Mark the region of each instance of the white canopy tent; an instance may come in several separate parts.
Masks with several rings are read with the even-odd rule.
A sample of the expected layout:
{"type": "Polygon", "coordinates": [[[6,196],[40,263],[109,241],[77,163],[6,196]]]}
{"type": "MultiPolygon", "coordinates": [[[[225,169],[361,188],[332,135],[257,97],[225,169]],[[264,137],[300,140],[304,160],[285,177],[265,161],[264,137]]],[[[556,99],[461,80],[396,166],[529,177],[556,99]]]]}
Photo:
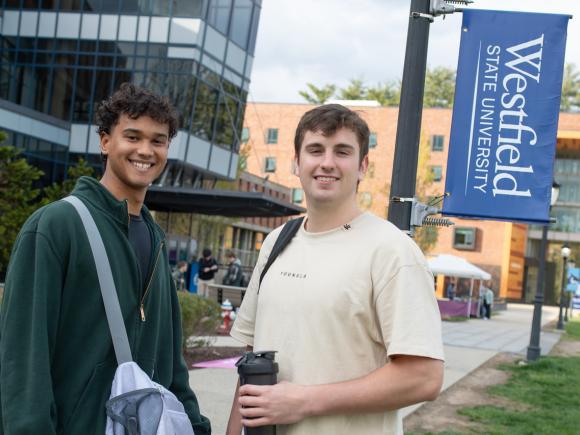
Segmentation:
{"type": "Polygon", "coordinates": [[[468,303],[467,306],[467,317],[469,317],[471,311],[472,295],[473,291],[474,279],[483,280],[487,280],[491,279],[491,275],[487,272],[470,263],[466,260],[460,257],[446,254],[442,254],[434,258],[428,259],[428,266],[434,275],[443,275],[471,279],[471,283],[468,303]]]}

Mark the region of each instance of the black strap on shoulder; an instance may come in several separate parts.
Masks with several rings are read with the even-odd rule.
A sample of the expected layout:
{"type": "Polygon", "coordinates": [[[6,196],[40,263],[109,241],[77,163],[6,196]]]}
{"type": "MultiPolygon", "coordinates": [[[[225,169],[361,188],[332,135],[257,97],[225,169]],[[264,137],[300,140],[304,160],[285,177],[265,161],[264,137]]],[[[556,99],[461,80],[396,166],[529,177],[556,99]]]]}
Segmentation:
{"type": "MultiPolygon", "coordinates": [[[[285,224],[280,233],[274,245],[262,272],[260,276],[259,285],[260,286],[263,279],[268,270],[275,260],[279,255],[291,241],[295,235],[298,231],[305,217],[301,217],[299,218],[290,220],[285,224]]],[[[259,292],[259,286],[258,288],[258,294],[259,292]]]]}

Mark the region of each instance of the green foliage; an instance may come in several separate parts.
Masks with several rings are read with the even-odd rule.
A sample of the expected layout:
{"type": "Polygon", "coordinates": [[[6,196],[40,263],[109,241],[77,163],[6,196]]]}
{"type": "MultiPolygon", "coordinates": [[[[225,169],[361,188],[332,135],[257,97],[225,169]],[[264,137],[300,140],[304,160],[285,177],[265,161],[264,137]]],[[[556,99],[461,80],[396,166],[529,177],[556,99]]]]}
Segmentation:
{"type": "Polygon", "coordinates": [[[563,79],[561,104],[560,109],[562,111],[580,110],[580,72],[576,70],[575,64],[567,63],[565,66],[563,79]]]}
{"type": "MultiPolygon", "coordinates": [[[[430,198],[430,189],[434,179],[433,173],[429,165],[429,161],[431,150],[429,141],[422,137],[420,142],[417,168],[416,195],[422,203],[427,203],[430,198]]],[[[424,253],[428,253],[436,244],[438,239],[438,228],[431,226],[424,226],[417,229],[414,236],[414,240],[424,253]]]]}
{"type": "Polygon", "coordinates": [[[401,83],[399,79],[399,81],[386,83],[379,83],[375,86],[368,87],[367,92],[367,98],[370,100],[374,100],[378,101],[381,106],[399,106],[401,83]]]}
{"type": "Polygon", "coordinates": [[[453,104],[454,93],[455,89],[455,81],[456,75],[455,70],[443,67],[439,67],[432,69],[428,69],[426,73],[423,107],[434,107],[451,108],[453,104]]]}
{"type": "MultiPolygon", "coordinates": [[[[183,348],[185,351],[187,339],[192,336],[201,337],[214,335],[221,322],[221,308],[217,302],[207,299],[185,291],[177,291],[181,314],[181,319],[183,334],[183,348]]],[[[199,341],[194,344],[197,346],[207,344],[199,341]]]]}
{"type": "MultiPolygon", "coordinates": [[[[333,84],[327,84],[321,87],[306,83],[310,91],[300,91],[299,94],[308,102],[314,104],[323,104],[336,93],[340,99],[349,100],[377,100],[381,106],[398,106],[401,92],[401,80],[379,83],[374,86],[366,84],[363,79],[350,79],[349,84],[342,89],[333,84]]],[[[432,70],[428,69],[426,75],[423,107],[443,107],[448,108],[452,107],[455,87],[455,71],[448,68],[438,67],[432,70]]]]}
{"type": "MultiPolygon", "coordinates": [[[[459,435],[463,434],[461,432],[449,431],[443,431],[441,432],[420,432],[421,435],[459,435]]],[[[417,435],[420,433],[414,432],[405,432],[406,435],[417,435]]]]}
{"type": "Polygon", "coordinates": [[[364,100],[368,99],[368,90],[367,85],[365,85],[362,79],[350,79],[348,86],[339,90],[339,95],[341,99],[348,100],[364,100]]]}
{"type": "Polygon", "coordinates": [[[485,425],[485,433],[534,434],[572,434],[577,433],[580,422],[580,397],[577,378],[580,371],[580,357],[548,357],[541,359],[537,362],[523,366],[503,366],[499,368],[511,371],[512,375],[506,384],[497,385],[489,389],[490,394],[502,396],[520,404],[526,405],[522,411],[507,407],[484,406],[469,408],[463,408],[459,413],[485,425]]]}
{"type": "MultiPolygon", "coordinates": [[[[379,83],[375,86],[369,86],[361,79],[351,79],[348,85],[344,88],[339,88],[333,84],[327,84],[321,87],[306,83],[310,91],[300,91],[299,94],[308,102],[314,104],[323,104],[336,93],[341,99],[352,100],[377,100],[381,106],[398,106],[400,97],[401,80],[387,83],[379,83]]],[[[451,108],[453,104],[455,87],[456,71],[450,68],[437,67],[433,69],[427,69],[426,73],[423,106],[427,108],[434,107],[451,108]]],[[[580,110],[580,73],[572,63],[565,64],[560,111],[569,111],[580,110]]]]}
{"type": "Polygon", "coordinates": [[[299,94],[308,102],[312,104],[323,104],[335,94],[336,90],[336,85],[328,84],[322,87],[318,87],[311,83],[307,83],[308,90],[304,91],[299,91],[299,94]]]}
{"type": "MultiPolygon", "coordinates": [[[[0,145],[0,277],[5,273],[13,244],[21,227],[29,216],[37,207],[37,202],[40,190],[33,187],[34,183],[42,176],[43,172],[28,164],[25,158],[21,157],[19,150],[12,146],[0,145]]],[[[0,131],[0,143],[5,139],[5,135],[0,131]]]]}
{"type": "Polygon", "coordinates": [[[40,205],[45,205],[63,198],[69,195],[72,191],[78,179],[82,176],[93,176],[94,170],[82,157],[76,164],[75,166],[70,166],[67,172],[68,176],[67,179],[59,183],[56,182],[49,186],[43,189],[43,198],[40,205]]]}

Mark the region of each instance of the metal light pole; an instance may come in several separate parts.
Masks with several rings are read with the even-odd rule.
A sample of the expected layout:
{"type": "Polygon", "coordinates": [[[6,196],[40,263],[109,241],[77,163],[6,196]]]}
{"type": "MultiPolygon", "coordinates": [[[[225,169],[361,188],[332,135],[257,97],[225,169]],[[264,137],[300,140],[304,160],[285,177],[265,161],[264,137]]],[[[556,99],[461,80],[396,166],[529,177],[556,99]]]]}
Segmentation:
{"type": "MultiPolygon", "coordinates": [[[[540,339],[542,308],[544,297],[544,283],[545,265],[548,227],[549,223],[542,226],[542,236],[540,245],[538,273],[535,299],[534,300],[534,308],[530,341],[527,351],[527,361],[535,361],[539,358],[541,353],[540,339]]],[[[560,185],[553,181],[551,195],[550,208],[555,204],[558,198],[560,185]]]]}
{"type": "Polygon", "coordinates": [[[563,262],[562,281],[560,298],[559,313],[557,328],[559,330],[563,330],[564,328],[563,312],[565,296],[566,279],[567,265],[567,261],[571,253],[571,249],[565,243],[561,249],[561,253],[563,258],[563,262]]]}
{"type": "MultiPolygon", "coordinates": [[[[426,69],[430,19],[426,18],[430,11],[430,0],[412,0],[411,4],[402,83],[401,90],[391,185],[391,197],[411,198],[415,195],[417,167],[426,69]]],[[[410,229],[411,202],[396,202],[390,201],[387,218],[400,229],[406,231],[410,229]]]]}
{"type": "Polygon", "coordinates": [[[404,231],[410,231],[413,201],[415,195],[417,167],[426,71],[429,30],[430,23],[438,16],[462,11],[463,9],[453,5],[466,5],[471,3],[475,0],[411,0],[407,39],[398,118],[390,197],[388,212],[388,220],[404,231]]]}

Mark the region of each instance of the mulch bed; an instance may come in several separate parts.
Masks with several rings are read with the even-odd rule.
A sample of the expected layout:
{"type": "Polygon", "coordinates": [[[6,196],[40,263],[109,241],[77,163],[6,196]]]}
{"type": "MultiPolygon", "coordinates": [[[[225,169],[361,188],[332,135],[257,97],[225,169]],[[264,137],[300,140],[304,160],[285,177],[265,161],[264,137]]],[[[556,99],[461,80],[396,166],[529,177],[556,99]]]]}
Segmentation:
{"type": "Polygon", "coordinates": [[[243,355],[245,348],[243,347],[217,347],[208,346],[202,347],[188,349],[184,356],[188,369],[194,369],[192,365],[200,362],[230,358],[243,355]]]}

